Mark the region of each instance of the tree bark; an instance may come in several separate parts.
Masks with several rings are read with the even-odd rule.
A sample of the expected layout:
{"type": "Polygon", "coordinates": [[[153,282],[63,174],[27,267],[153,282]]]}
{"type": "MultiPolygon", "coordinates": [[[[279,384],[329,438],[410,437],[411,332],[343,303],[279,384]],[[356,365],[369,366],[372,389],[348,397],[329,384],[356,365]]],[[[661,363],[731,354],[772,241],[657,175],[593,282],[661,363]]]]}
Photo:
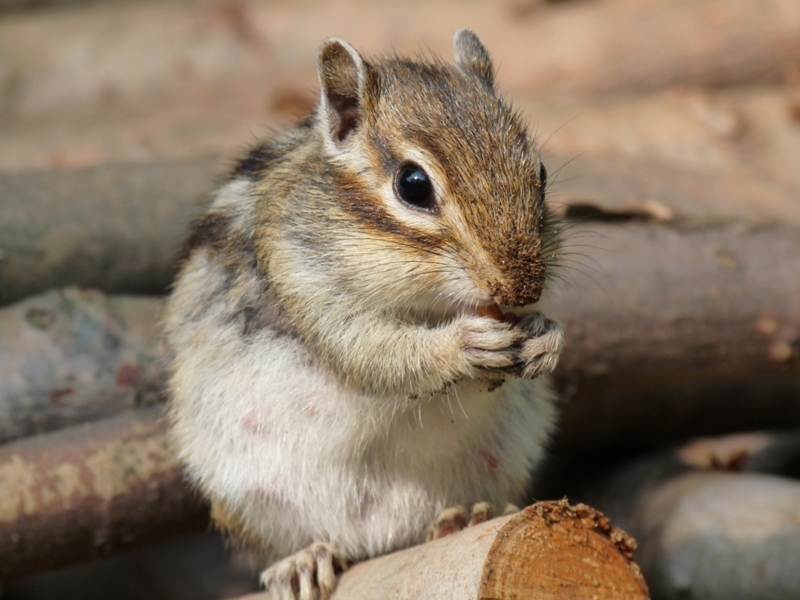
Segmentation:
{"type": "Polygon", "coordinates": [[[126,409],[151,405],[163,401],[166,382],[165,359],[160,343],[159,327],[161,300],[143,297],[107,296],[99,293],[74,289],[52,291],[0,310],[0,443],[22,437],[58,429],[69,425],[114,415],[126,409]]]}
{"type": "Polygon", "coordinates": [[[800,425],[800,320],[800,236],[795,228],[776,226],[757,228],[735,225],[692,229],[627,223],[621,226],[597,225],[574,229],[565,249],[568,258],[572,246],[577,273],[566,271],[543,308],[564,321],[568,344],[556,372],[563,403],[558,450],[575,454],[646,447],[698,435],[800,425]]]}
{"type": "Polygon", "coordinates": [[[202,528],[208,521],[208,508],[184,482],[181,471],[168,447],[163,418],[156,408],[127,413],[107,421],[81,426],[0,446],[0,577],[13,577],[106,555],[124,548],[202,528]]]}
{"type": "Polygon", "coordinates": [[[0,221],[0,282],[0,305],[49,289],[71,285],[98,288],[112,292],[163,293],[174,277],[181,248],[186,238],[190,221],[204,210],[215,179],[218,163],[211,158],[142,165],[107,165],[88,169],[0,175],[0,195],[3,215],[0,221]]]}

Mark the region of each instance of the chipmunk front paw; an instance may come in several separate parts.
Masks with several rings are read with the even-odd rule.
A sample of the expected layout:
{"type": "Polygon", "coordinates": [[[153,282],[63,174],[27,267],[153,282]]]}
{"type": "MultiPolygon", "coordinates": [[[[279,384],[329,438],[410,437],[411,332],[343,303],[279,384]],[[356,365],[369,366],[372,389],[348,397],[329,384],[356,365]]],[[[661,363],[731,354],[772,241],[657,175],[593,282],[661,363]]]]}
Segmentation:
{"type": "Polygon", "coordinates": [[[260,582],[277,600],[328,600],[337,583],[337,573],[347,569],[347,559],[342,549],[333,544],[318,542],[276,563],[261,573],[260,582]]]}
{"type": "Polygon", "coordinates": [[[518,363],[514,368],[514,374],[526,379],[532,379],[546,373],[552,372],[556,365],[560,354],[564,346],[564,334],[561,325],[540,313],[531,313],[520,320],[517,325],[526,334],[518,353],[518,363]]]}
{"type": "Polygon", "coordinates": [[[519,343],[524,339],[524,332],[514,325],[485,316],[464,316],[457,322],[460,344],[471,368],[502,370],[510,367],[518,361],[519,343]]]}

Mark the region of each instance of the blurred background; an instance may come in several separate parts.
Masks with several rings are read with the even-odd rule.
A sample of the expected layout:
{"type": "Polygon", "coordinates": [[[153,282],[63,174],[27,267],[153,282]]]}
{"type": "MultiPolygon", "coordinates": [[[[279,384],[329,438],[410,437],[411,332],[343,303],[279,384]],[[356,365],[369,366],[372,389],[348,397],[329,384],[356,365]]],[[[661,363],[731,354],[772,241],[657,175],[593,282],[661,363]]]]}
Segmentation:
{"type": "Polygon", "coordinates": [[[313,110],[316,94],[316,52],[323,38],[340,35],[368,56],[391,53],[452,58],[452,35],[462,25],[476,30],[494,57],[498,87],[531,124],[550,175],[549,199],[566,224],[563,269],[545,302],[547,311],[565,322],[569,347],[556,375],[563,411],[561,427],[530,500],[563,497],[593,503],[640,540],[639,560],[655,598],[800,598],[800,263],[800,3],[796,0],[459,0],[390,2],[383,0],[0,0],[0,575],[2,600],[141,598],[231,598],[256,589],[254,571],[207,529],[206,507],[184,484],[163,438],[164,372],[157,320],[190,222],[201,213],[213,188],[251,144],[313,110]]]}

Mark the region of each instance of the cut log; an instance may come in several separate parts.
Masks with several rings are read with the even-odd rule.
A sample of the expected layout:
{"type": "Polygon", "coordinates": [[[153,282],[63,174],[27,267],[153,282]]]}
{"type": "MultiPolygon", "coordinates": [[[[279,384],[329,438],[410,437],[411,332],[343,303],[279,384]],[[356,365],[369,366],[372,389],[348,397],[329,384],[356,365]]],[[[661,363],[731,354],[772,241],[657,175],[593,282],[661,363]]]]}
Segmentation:
{"type": "Polygon", "coordinates": [[[633,517],[638,531],[648,539],[639,557],[648,580],[658,598],[680,600],[688,597],[721,600],[758,597],[773,600],[790,600],[800,597],[800,580],[797,570],[800,553],[800,482],[766,475],[719,473],[694,473],[669,481],[651,494],[633,517]]]}
{"type": "MultiPolygon", "coordinates": [[[[672,89],[639,97],[622,97],[561,101],[546,100],[526,95],[511,97],[514,104],[530,121],[544,146],[545,158],[575,157],[570,164],[572,173],[558,177],[562,182],[576,178],[578,184],[586,157],[599,156],[616,157],[616,165],[610,162],[606,167],[611,172],[631,161],[631,165],[649,164],[671,166],[698,175],[722,171],[739,176],[740,181],[800,182],[800,171],[795,167],[800,158],[800,122],[792,113],[793,87],[776,86],[767,88],[741,88],[725,90],[672,89]]],[[[554,174],[557,166],[551,158],[547,164],[549,174],[554,174]]]]}
{"type": "MultiPolygon", "coordinates": [[[[362,600],[381,598],[420,600],[447,598],[454,600],[509,600],[519,598],[534,600],[553,600],[564,598],[579,600],[636,600],[648,598],[647,586],[631,556],[636,543],[622,531],[612,527],[603,515],[585,505],[569,506],[565,501],[537,503],[510,517],[498,518],[438,540],[356,565],[342,576],[331,600],[362,600]]],[[[247,596],[247,600],[270,600],[271,595],[265,593],[247,596]]]]}
{"type": "MultiPolygon", "coordinates": [[[[791,90],[779,86],[764,89],[704,90],[669,90],[640,97],[621,97],[567,101],[542,99],[525,92],[510,94],[511,101],[530,123],[545,151],[544,156],[551,176],[567,160],[575,158],[572,164],[578,175],[586,156],[617,156],[617,164],[631,161],[634,166],[646,162],[675,166],[694,173],[723,170],[741,179],[800,182],[800,173],[794,167],[800,159],[800,126],[791,109],[791,90]]],[[[277,91],[274,105],[247,107],[238,106],[238,96],[226,96],[226,104],[209,106],[192,102],[190,97],[175,106],[148,105],[125,117],[100,111],[87,118],[40,119],[8,123],[0,137],[0,172],[8,173],[51,168],[74,168],[110,163],[143,163],[206,156],[237,157],[252,140],[269,136],[272,128],[282,128],[313,109],[316,87],[313,82],[295,87],[288,81],[277,91]]]]}
{"type": "Polygon", "coordinates": [[[797,572],[797,558],[800,554],[800,481],[755,471],[792,472],[796,476],[800,449],[800,435],[759,433],[700,440],[676,449],[617,468],[611,472],[596,473],[593,490],[587,497],[635,536],[640,545],[637,556],[654,597],[673,600],[690,597],[717,600],[736,598],[765,598],[785,600],[800,597],[800,579],[797,572]]]}
{"type": "Polygon", "coordinates": [[[0,25],[0,54],[3,72],[11,73],[0,90],[0,114],[33,119],[60,111],[78,109],[85,115],[111,107],[130,114],[136,106],[200,98],[213,104],[239,95],[239,106],[252,108],[274,102],[276,91],[288,81],[300,91],[313,87],[317,49],[321,40],[335,33],[370,53],[417,53],[422,44],[443,56],[452,57],[453,23],[472,24],[498,60],[500,87],[508,91],[532,91],[540,96],[589,95],[626,90],[651,90],[673,85],[717,86],[782,80],[784,70],[800,53],[800,6],[793,0],[772,0],[756,3],[745,0],[705,0],[677,3],[666,0],[619,0],[553,4],[522,18],[505,3],[410,0],[401,5],[390,2],[347,1],[295,3],[290,11],[283,4],[244,0],[233,3],[122,3],[116,6],[89,6],[67,11],[9,15],[0,25]]]}
{"type": "Polygon", "coordinates": [[[213,158],[143,165],[105,166],[82,170],[26,173],[12,176],[0,174],[0,197],[2,201],[2,217],[0,224],[0,304],[8,303],[38,292],[74,284],[116,292],[163,293],[175,274],[180,250],[186,238],[190,221],[204,210],[217,173],[218,163],[213,158]]]}
{"type": "Polygon", "coordinates": [[[185,483],[180,469],[168,447],[163,419],[158,409],[142,409],[109,420],[77,427],[0,446],[0,578],[17,576],[102,556],[134,545],[165,538],[204,527],[208,521],[208,508],[185,483]]]}
{"type": "Polygon", "coordinates": [[[0,443],[28,435],[59,429],[69,425],[118,414],[126,409],[154,404],[162,401],[166,382],[163,353],[159,344],[160,334],[158,330],[161,300],[142,297],[107,296],[101,293],[69,289],[46,293],[0,311],[0,443]]]}
{"type": "Polygon", "coordinates": [[[577,226],[565,249],[568,259],[577,262],[578,273],[567,270],[543,309],[565,323],[567,346],[556,372],[564,402],[559,437],[561,452],[584,453],[607,449],[644,448],[693,436],[800,425],[800,321],[800,236],[795,229],[775,226],[756,229],[737,226],[691,229],[627,223],[623,226],[577,226]],[[570,247],[577,255],[569,258],[570,247]]]}
{"type": "Polygon", "coordinates": [[[800,186],[792,182],[751,176],[743,169],[702,170],[683,167],[673,164],[606,154],[581,157],[571,160],[555,156],[546,161],[558,175],[549,189],[549,200],[561,214],[578,221],[655,221],[679,227],[710,227],[739,222],[742,226],[754,228],[777,224],[800,225],[800,186]]]}
{"type": "Polygon", "coordinates": [[[678,448],[676,452],[678,460],[685,464],[701,469],[764,473],[784,476],[800,479],[800,431],[766,432],[762,431],[711,438],[701,438],[685,444],[678,448]]]}

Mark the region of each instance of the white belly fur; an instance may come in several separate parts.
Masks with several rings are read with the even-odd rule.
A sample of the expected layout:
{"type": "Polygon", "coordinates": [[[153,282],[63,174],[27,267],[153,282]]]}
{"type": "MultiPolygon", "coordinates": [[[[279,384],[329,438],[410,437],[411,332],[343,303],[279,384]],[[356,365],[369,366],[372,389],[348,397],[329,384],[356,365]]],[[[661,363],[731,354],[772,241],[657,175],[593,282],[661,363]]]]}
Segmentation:
{"type": "MultiPolygon", "coordinates": [[[[261,539],[273,557],[285,556],[316,540],[340,543],[352,558],[370,556],[424,541],[426,527],[443,507],[488,500],[500,507],[514,501],[539,459],[556,417],[548,381],[509,378],[504,385],[490,392],[488,381],[464,380],[429,398],[367,397],[348,390],[308,359],[298,341],[264,335],[247,343],[229,330],[217,329],[211,336],[204,327],[204,351],[177,358],[173,378],[175,434],[180,441],[180,452],[191,476],[206,493],[244,514],[251,534],[261,539]]],[[[201,335],[199,330],[186,329],[184,335],[201,335]]]]}

